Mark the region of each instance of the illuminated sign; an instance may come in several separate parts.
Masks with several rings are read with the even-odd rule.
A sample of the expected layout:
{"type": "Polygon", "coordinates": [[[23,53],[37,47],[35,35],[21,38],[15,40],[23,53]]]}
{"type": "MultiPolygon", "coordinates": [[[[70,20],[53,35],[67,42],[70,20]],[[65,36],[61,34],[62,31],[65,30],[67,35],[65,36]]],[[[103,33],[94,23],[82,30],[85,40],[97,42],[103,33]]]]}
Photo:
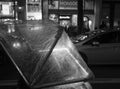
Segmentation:
{"type": "Polygon", "coordinates": [[[8,16],[13,16],[14,14],[13,6],[13,2],[2,2],[4,1],[0,2],[0,15],[1,17],[8,16]]]}

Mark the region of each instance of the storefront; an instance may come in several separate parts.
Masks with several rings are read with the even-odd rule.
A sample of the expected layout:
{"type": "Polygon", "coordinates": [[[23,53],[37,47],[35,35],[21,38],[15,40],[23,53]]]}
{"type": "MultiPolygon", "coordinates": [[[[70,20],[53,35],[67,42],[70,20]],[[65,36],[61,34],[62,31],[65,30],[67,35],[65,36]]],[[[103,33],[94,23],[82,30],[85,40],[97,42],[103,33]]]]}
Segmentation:
{"type": "MultiPolygon", "coordinates": [[[[78,28],[79,28],[78,26],[82,25],[80,24],[84,25],[84,21],[83,20],[84,16],[89,18],[89,22],[91,23],[88,23],[90,31],[94,30],[95,22],[95,12],[94,14],[95,6],[95,0],[85,0],[81,1],[75,0],[48,0],[48,4],[49,8],[48,12],[49,18],[50,19],[58,23],[62,26],[68,27],[67,28],[72,26],[75,29],[70,30],[72,29],[69,30],[73,33],[79,30],[78,28]],[[84,3],[82,4],[83,6],[78,5],[82,3],[80,2],[84,3]],[[79,11],[79,8],[83,8],[81,9],[79,11]],[[83,16],[82,17],[82,18],[79,17],[83,16]],[[81,15],[82,14],[84,15],[81,15]]],[[[81,31],[79,32],[83,32],[85,31],[81,31]]]]}
{"type": "Polygon", "coordinates": [[[1,6],[0,8],[1,10],[0,14],[0,18],[7,17],[13,18],[15,20],[20,20],[24,22],[26,20],[41,20],[45,18],[48,19],[52,20],[60,25],[69,28],[67,27],[72,27],[72,31],[70,28],[70,33],[76,33],[80,30],[84,30],[79,32],[85,32],[84,29],[81,29],[85,26],[82,27],[83,24],[84,26],[84,17],[87,17],[89,19],[87,23],[90,31],[94,30],[95,27],[97,23],[96,24],[96,19],[99,19],[97,13],[98,13],[98,9],[96,8],[99,8],[97,4],[95,4],[99,2],[96,0],[85,0],[81,1],[75,0],[20,0],[16,1],[15,0],[11,1],[2,1],[0,2],[1,6]],[[81,8],[83,9],[78,9],[81,8]],[[3,8],[4,6],[4,10],[3,8]],[[82,3],[84,4],[81,4],[82,3]]]}

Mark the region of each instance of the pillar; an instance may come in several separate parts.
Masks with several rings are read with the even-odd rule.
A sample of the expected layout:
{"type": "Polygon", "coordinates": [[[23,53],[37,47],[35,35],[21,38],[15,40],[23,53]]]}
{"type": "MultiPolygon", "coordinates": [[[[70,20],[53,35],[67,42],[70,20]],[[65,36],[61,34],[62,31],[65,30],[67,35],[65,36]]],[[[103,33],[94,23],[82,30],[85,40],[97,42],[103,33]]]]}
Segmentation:
{"type": "Polygon", "coordinates": [[[101,21],[100,22],[101,17],[102,7],[102,0],[95,0],[95,6],[94,10],[95,14],[95,22],[94,20],[95,27],[99,28],[100,23],[101,21]]]}
{"type": "Polygon", "coordinates": [[[83,31],[83,0],[78,0],[78,34],[81,34],[83,31]]]}
{"type": "Polygon", "coordinates": [[[48,8],[49,10],[48,4],[48,0],[42,0],[42,16],[43,20],[48,20],[48,8]]]}

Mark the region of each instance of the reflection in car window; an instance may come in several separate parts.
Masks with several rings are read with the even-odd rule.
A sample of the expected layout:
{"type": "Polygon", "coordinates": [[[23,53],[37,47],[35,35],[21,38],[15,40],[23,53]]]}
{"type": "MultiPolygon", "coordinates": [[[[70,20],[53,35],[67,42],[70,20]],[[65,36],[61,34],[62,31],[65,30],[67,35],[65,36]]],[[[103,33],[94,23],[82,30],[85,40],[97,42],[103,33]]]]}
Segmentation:
{"type": "Polygon", "coordinates": [[[106,43],[104,44],[109,43],[116,43],[117,37],[117,32],[107,32],[109,33],[104,33],[93,38],[86,42],[84,45],[90,45],[94,42],[100,42],[98,43],[102,44],[106,43]]]}

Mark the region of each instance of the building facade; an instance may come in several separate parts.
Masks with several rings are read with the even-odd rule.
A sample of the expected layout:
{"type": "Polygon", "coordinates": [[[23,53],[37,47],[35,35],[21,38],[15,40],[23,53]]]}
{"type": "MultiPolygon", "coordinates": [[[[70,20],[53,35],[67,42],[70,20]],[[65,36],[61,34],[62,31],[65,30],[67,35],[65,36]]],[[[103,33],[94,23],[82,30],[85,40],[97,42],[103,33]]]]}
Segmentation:
{"type": "Polygon", "coordinates": [[[120,11],[119,13],[120,1],[118,0],[0,0],[0,21],[4,21],[4,19],[8,18],[22,21],[31,20],[37,20],[48,19],[52,20],[57,23],[61,25],[62,26],[69,27],[73,26],[72,27],[71,33],[72,32],[76,31],[85,32],[84,27],[85,26],[90,29],[87,31],[92,31],[98,29],[96,28],[100,28],[100,26],[102,23],[104,21],[108,27],[109,28],[118,27],[120,23],[120,11]]]}

